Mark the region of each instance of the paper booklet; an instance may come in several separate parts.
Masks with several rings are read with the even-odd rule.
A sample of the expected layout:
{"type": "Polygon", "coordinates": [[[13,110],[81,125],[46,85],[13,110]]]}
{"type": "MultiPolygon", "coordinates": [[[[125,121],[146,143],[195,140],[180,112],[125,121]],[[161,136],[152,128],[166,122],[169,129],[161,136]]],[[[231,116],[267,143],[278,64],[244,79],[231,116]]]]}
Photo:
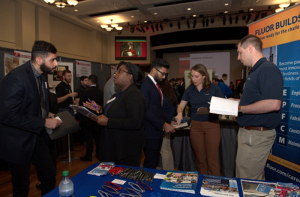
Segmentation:
{"type": "Polygon", "coordinates": [[[101,162],[99,165],[87,173],[87,174],[99,176],[102,176],[107,174],[109,170],[113,168],[114,166],[115,168],[115,163],[113,162],[101,162]]]}
{"type": "Polygon", "coordinates": [[[160,189],[167,190],[175,191],[179,192],[183,192],[188,193],[195,194],[198,178],[198,172],[178,171],[173,171],[171,172],[167,172],[166,176],[162,182],[160,186],[160,189]]]}
{"type": "Polygon", "coordinates": [[[236,179],[234,178],[229,178],[216,176],[204,175],[200,192],[200,194],[205,196],[224,197],[239,197],[239,193],[236,179]]]}
{"type": "Polygon", "coordinates": [[[258,197],[262,196],[267,197],[300,197],[300,190],[299,186],[295,185],[292,183],[286,183],[276,182],[278,183],[270,182],[255,181],[245,180],[241,180],[242,189],[244,197],[258,197]]]}
{"type": "Polygon", "coordinates": [[[229,115],[238,116],[238,107],[239,103],[238,101],[212,96],[210,103],[210,113],[225,115],[229,115]]]}
{"type": "Polygon", "coordinates": [[[70,105],[68,106],[73,109],[87,117],[95,121],[97,121],[97,115],[92,112],[85,107],[84,106],[70,105]]]}

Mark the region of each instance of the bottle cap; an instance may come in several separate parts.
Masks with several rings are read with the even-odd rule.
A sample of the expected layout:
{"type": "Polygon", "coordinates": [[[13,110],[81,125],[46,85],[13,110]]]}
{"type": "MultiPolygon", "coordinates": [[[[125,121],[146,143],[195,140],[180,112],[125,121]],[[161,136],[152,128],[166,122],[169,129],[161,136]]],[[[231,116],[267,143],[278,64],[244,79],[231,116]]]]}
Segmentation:
{"type": "Polygon", "coordinates": [[[63,171],[62,174],[64,176],[69,176],[69,171],[63,171]]]}

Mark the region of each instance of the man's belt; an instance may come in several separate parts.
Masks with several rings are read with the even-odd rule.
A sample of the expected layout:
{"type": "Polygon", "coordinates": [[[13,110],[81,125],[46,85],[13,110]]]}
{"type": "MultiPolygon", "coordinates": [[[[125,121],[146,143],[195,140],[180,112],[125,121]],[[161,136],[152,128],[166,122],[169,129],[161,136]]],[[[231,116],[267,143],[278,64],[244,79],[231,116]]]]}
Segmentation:
{"type": "Polygon", "coordinates": [[[245,127],[239,126],[242,128],[249,130],[256,130],[261,131],[266,130],[270,130],[270,129],[262,127],[257,127],[249,126],[245,127]]]}

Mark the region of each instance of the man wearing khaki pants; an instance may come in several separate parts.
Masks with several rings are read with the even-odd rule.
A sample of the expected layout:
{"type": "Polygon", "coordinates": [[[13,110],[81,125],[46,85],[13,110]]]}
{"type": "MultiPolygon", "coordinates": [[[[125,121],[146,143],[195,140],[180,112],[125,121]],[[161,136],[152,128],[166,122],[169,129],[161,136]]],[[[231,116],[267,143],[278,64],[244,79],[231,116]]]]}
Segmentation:
{"type": "Polygon", "coordinates": [[[236,176],[239,178],[243,178],[264,180],[264,168],[269,154],[276,137],[276,132],[275,127],[278,126],[281,121],[281,114],[282,110],[281,106],[283,97],[283,79],[280,70],[272,63],[267,61],[267,59],[263,57],[262,50],[262,43],[260,39],[253,35],[248,35],[241,39],[238,45],[238,59],[246,66],[252,67],[247,76],[242,96],[239,105],[239,110],[243,114],[237,118],[238,123],[240,127],[238,135],[238,149],[236,161],[236,176]]]}

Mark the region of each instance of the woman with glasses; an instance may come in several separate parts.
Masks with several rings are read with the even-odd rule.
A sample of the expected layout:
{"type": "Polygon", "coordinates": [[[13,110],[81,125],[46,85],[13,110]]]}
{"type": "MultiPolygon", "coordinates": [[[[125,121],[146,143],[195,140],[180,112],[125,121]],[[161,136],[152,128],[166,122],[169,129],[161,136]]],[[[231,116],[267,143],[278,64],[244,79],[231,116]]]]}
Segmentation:
{"type": "Polygon", "coordinates": [[[205,66],[201,64],[197,64],[191,68],[191,76],[192,84],[185,91],[182,97],[182,99],[177,109],[178,114],[175,118],[178,124],[180,124],[182,118],[182,114],[183,110],[188,102],[190,103],[191,107],[191,120],[190,139],[192,147],[196,156],[197,168],[198,173],[203,174],[220,176],[220,173],[219,169],[218,152],[221,136],[220,131],[220,127],[218,117],[218,115],[214,114],[210,114],[208,111],[210,101],[212,96],[220,97],[224,97],[224,96],[221,90],[218,86],[213,84],[209,79],[209,75],[205,66]]]}
{"type": "MultiPolygon", "coordinates": [[[[145,145],[146,137],[144,129],[145,109],[145,101],[143,95],[137,86],[144,79],[143,74],[139,67],[129,62],[122,62],[117,68],[117,70],[114,76],[114,83],[122,89],[107,102],[102,115],[97,117],[97,123],[104,127],[101,136],[101,141],[100,160],[103,162],[108,162],[110,161],[120,165],[136,166],[140,166],[142,151],[145,145]]],[[[92,103],[87,102],[83,105],[100,113],[101,107],[96,103],[93,100],[92,103]],[[98,110],[94,107],[98,107],[98,110]]]]}

